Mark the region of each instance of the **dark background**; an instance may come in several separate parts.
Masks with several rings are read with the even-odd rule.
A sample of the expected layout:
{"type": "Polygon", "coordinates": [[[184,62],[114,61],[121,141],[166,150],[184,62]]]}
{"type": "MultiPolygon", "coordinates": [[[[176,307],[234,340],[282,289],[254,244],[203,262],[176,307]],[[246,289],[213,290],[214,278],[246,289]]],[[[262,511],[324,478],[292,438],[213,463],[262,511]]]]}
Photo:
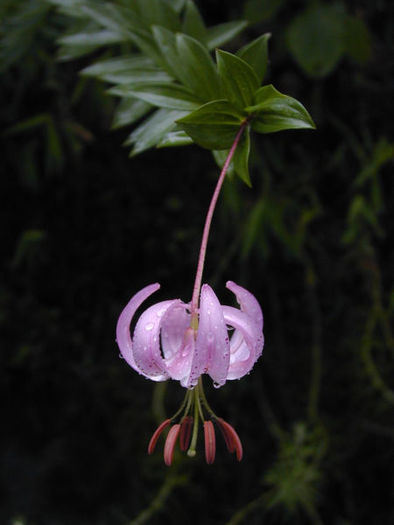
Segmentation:
{"type": "Polygon", "coordinates": [[[92,58],[60,63],[56,58],[56,38],[61,36],[65,21],[42,1],[4,1],[0,7],[1,233],[0,327],[1,347],[0,523],[9,525],[173,523],[236,524],[316,523],[346,525],[394,523],[393,311],[393,158],[394,14],[389,0],[343,2],[337,5],[347,28],[338,45],[335,16],[327,36],[301,0],[229,2],[201,0],[198,4],[208,25],[247,17],[251,26],[226,49],[233,50],[265,31],[271,31],[269,82],[306,105],[317,125],[317,131],[293,131],[255,138],[251,161],[252,190],[237,180],[227,181],[215,215],[203,281],[211,283],[222,302],[232,301],[224,286],[229,278],[253,291],[264,309],[266,343],[263,356],[249,376],[216,390],[206,381],[208,397],[216,412],[235,425],[244,445],[244,460],[239,464],[227,453],[219,435],[215,465],[205,465],[201,438],[195,460],[178,454],[171,470],[164,466],[160,443],[154,456],[146,456],[147,443],[158,421],[175,411],[184,393],[176,382],[156,385],[140,377],[119,358],[114,334],[117,317],[131,295],[150,282],[162,283],[155,300],[179,297],[190,300],[204,217],[218,172],[210,153],[197,147],[149,151],[131,160],[122,144],[130,130],[109,130],[116,101],[105,94],[106,86],[77,74],[92,58]],[[301,17],[317,43],[298,59],[291,38],[301,17]]]}

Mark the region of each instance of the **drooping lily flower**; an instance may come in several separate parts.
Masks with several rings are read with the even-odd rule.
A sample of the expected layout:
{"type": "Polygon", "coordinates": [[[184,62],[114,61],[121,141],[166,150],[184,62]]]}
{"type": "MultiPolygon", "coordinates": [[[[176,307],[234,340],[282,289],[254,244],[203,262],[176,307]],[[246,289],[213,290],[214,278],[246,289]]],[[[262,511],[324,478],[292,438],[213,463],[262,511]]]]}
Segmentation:
{"type": "Polygon", "coordinates": [[[167,466],[172,464],[176,444],[179,439],[180,449],[192,457],[196,454],[199,420],[203,422],[205,445],[205,457],[208,464],[214,463],[216,449],[214,422],[222,433],[229,452],[235,452],[238,462],[242,459],[242,445],[237,433],[232,426],[214,413],[207,401],[202,384],[202,375],[207,373],[212,379],[215,387],[220,387],[228,380],[241,378],[250,371],[262,352],[264,342],[263,331],[263,315],[259,304],[254,296],[244,288],[230,281],[226,285],[236,296],[240,309],[222,305],[209,285],[205,284],[201,287],[202,277],[211,221],[223,181],[243,132],[249,124],[246,118],[241,124],[223,166],[209,205],[203,232],[191,302],[187,304],[178,299],[159,302],[145,310],[138,319],[132,338],[130,332],[130,324],[137,310],[148,297],[160,288],[158,283],[147,286],[134,295],[121,313],[117,325],[117,340],[122,356],[131,367],[144,376],[154,381],[177,380],[187,391],[182,405],[174,415],[160,424],[152,436],[148,448],[148,454],[153,453],[160,435],[170,426],[164,448],[164,460],[167,466]]]}
{"type": "Polygon", "coordinates": [[[137,310],[148,297],[160,288],[159,284],[148,285],[133,296],[120,315],[117,325],[117,341],[122,356],[131,367],[144,376],[154,381],[177,380],[188,389],[184,401],[176,414],[162,423],[154,433],[148,447],[148,453],[152,453],[162,432],[171,425],[164,448],[164,461],[171,466],[178,437],[181,450],[187,450],[189,456],[195,456],[199,420],[203,420],[205,444],[205,455],[208,465],[214,462],[216,447],[214,421],[222,432],[228,451],[235,452],[238,460],[242,460],[242,443],[233,427],[215,414],[207,402],[203,388],[201,376],[207,373],[212,379],[215,387],[220,387],[228,380],[241,378],[250,371],[262,352],[264,343],[262,310],[255,297],[245,289],[229,280],[226,285],[236,296],[240,309],[221,304],[210,286],[202,285],[197,319],[193,317],[189,305],[177,299],[158,302],[143,312],[136,323],[132,338],[130,331],[130,324],[137,310]],[[204,409],[209,415],[209,420],[204,417],[204,409]]]}
{"type": "Polygon", "coordinates": [[[155,304],[142,313],[136,324],[133,339],[130,333],[130,324],[136,311],[145,299],[160,288],[159,283],[147,286],[133,296],[119,317],[117,328],[117,341],[122,356],[131,367],[144,376],[154,381],[163,381],[171,378],[179,381],[183,387],[192,388],[197,385],[199,376],[207,373],[213,380],[215,386],[220,387],[228,380],[241,378],[250,371],[262,352],[264,342],[263,333],[263,317],[261,309],[255,297],[245,289],[229,280],[226,285],[235,295],[240,306],[240,310],[230,306],[221,305],[210,285],[202,285],[197,329],[191,328],[191,316],[188,305],[178,299],[163,301],[155,304]],[[230,337],[228,332],[234,329],[230,337]]]}

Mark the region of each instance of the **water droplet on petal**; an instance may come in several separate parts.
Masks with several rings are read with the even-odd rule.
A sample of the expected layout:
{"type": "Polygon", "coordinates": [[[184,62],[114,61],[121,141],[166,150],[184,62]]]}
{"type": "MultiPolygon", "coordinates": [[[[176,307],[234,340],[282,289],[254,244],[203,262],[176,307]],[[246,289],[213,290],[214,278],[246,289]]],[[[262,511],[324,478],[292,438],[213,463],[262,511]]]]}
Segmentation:
{"type": "Polygon", "coordinates": [[[151,331],[153,329],[154,325],[153,323],[149,323],[145,326],[145,330],[147,331],[151,331]]]}
{"type": "Polygon", "coordinates": [[[123,355],[120,353],[119,352],[119,357],[120,359],[124,359],[123,355]]]}

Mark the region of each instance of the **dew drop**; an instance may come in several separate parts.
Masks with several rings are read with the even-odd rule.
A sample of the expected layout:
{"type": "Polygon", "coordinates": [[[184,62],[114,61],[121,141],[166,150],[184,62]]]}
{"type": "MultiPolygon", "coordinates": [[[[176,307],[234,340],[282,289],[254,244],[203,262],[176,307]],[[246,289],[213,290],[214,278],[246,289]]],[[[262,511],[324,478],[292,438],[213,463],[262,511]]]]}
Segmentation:
{"type": "Polygon", "coordinates": [[[119,357],[120,359],[124,359],[123,355],[120,353],[119,352],[119,357]]]}
{"type": "Polygon", "coordinates": [[[151,331],[153,329],[154,325],[153,323],[147,323],[149,324],[145,325],[145,330],[147,331],[151,331]]]}

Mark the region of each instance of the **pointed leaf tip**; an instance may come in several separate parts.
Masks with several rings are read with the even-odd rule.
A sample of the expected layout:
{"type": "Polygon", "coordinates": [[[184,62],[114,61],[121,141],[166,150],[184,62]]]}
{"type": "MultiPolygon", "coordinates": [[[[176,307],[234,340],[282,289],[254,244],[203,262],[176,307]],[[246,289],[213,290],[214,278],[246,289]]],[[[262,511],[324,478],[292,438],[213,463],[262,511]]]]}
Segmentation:
{"type": "Polygon", "coordinates": [[[251,125],[253,130],[262,133],[270,133],[290,129],[305,129],[310,128],[315,129],[315,125],[310,115],[306,109],[299,101],[292,97],[282,94],[271,85],[267,85],[262,87],[255,93],[255,104],[244,109],[251,115],[251,125]]]}

